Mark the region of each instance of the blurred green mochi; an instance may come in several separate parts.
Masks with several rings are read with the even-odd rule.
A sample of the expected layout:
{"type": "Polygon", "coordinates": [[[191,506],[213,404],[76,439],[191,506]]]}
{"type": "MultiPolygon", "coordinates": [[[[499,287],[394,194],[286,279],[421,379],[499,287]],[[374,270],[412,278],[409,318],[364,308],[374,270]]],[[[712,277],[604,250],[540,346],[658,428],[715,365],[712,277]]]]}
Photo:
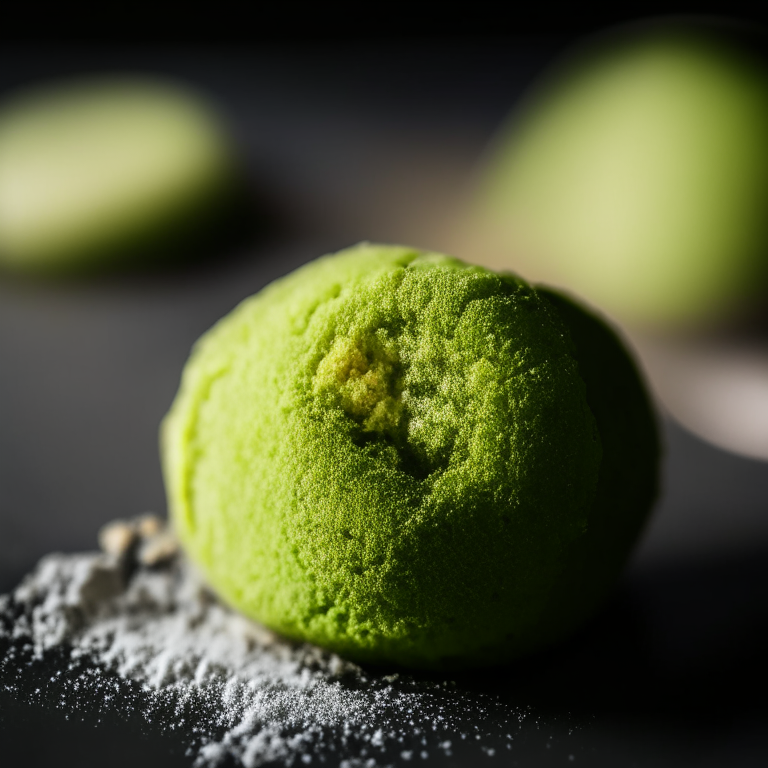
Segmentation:
{"type": "Polygon", "coordinates": [[[0,265],[11,271],[56,274],[91,271],[130,261],[167,260],[180,245],[186,249],[229,211],[238,184],[233,150],[216,115],[199,97],[180,86],[148,78],[113,76],[78,80],[34,88],[8,97],[0,106],[0,265]]]}
{"type": "Polygon", "coordinates": [[[658,448],[654,418],[638,374],[619,340],[604,324],[566,298],[446,256],[403,247],[363,244],[308,264],[246,300],[198,341],[184,372],[180,390],[162,429],[164,470],[172,517],[186,550],[225,601],[291,639],[310,641],[361,662],[432,668],[498,664],[555,642],[580,626],[607,598],[656,494],[658,448]]]}

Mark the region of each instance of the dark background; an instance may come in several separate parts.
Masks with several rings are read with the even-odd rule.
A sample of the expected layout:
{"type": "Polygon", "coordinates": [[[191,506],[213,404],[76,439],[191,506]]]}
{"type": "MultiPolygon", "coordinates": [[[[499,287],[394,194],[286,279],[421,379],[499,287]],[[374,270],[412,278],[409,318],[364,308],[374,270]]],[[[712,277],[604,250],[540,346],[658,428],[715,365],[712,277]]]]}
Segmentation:
{"type": "MultiPolygon", "coordinates": [[[[112,7],[109,18],[89,17],[73,6],[49,16],[29,7],[0,32],[0,98],[23,85],[74,75],[123,71],[158,74],[192,85],[217,106],[239,145],[251,181],[254,234],[216,248],[190,266],[58,282],[0,277],[0,592],[9,591],[45,552],[92,549],[99,526],[113,518],[166,510],[157,447],[157,426],[175,394],[181,370],[193,341],[240,300],[303,262],[362,240],[400,241],[421,235],[407,214],[438,199],[446,186],[462,184],[499,124],[534,78],[568,46],[608,25],[642,15],[627,8],[611,13],[510,9],[516,19],[502,26],[482,8],[436,11],[424,20],[421,11],[369,6],[344,14],[317,8],[310,12],[217,5],[194,17],[190,7],[177,22],[140,4],[112,7]]],[[[734,456],[703,443],[665,419],[664,495],[611,607],[580,636],[559,650],[513,668],[459,679],[467,695],[485,690],[580,723],[577,755],[580,765],[768,765],[768,711],[764,651],[768,643],[768,466],[734,456]]],[[[66,724],[57,711],[7,696],[0,698],[0,741],[21,764],[102,764],[107,745],[118,746],[124,763],[186,764],[177,742],[155,740],[122,721],[106,726],[66,724]]],[[[505,765],[564,765],[565,756],[526,750],[496,757],[505,765]]],[[[731,16],[755,21],[756,12],[729,4],[731,16]]]]}

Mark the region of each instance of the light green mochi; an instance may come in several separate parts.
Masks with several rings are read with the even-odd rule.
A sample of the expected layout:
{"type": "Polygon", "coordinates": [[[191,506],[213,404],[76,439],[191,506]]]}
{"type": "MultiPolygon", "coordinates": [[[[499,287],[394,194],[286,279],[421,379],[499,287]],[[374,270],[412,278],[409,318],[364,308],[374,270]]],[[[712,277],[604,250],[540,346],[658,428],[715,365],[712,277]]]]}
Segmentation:
{"type": "Polygon", "coordinates": [[[572,55],[537,90],[500,135],[488,160],[476,202],[478,236],[489,239],[495,265],[514,264],[523,256],[534,273],[570,287],[624,321],[663,329],[716,324],[764,305],[768,278],[768,69],[739,46],[729,28],[674,22],[642,25],[610,35],[580,55],[572,55]]]}
{"type": "Polygon", "coordinates": [[[655,495],[657,448],[653,417],[635,370],[613,333],[565,299],[539,291],[513,276],[494,273],[442,255],[401,247],[364,244],[310,263],[243,302],[198,342],[183,374],[182,386],[162,429],[164,468],[172,518],[189,554],[225,601],[292,639],[311,641],[359,661],[421,667],[466,666],[504,661],[553,642],[584,622],[609,591],[655,495]]]}
{"type": "Polygon", "coordinates": [[[106,77],[66,82],[12,95],[0,107],[0,265],[10,270],[43,273],[64,273],[104,268],[129,259],[167,258],[169,251],[182,242],[188,247],[226,209],[236,185],[233,151],[214,113],[198,97],[181,87],[147,78],[106,77]]]}

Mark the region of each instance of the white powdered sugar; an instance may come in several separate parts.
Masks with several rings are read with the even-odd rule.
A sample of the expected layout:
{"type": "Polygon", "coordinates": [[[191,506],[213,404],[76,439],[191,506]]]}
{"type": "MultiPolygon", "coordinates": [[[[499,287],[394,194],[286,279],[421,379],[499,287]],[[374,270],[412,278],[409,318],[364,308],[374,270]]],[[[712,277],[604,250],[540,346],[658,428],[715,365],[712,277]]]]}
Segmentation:
{"type": "Polygon", "coordinates": [[[349,768],[395,764],[432,755],[450,756],[470,749],[479,761],[510,745],[512,736],[504,732],[520,728],[528,712],[505,707],[483,693],[467,697],[456,707],[457,693],[450,682],[418,681],[396,673],[375,675],[315,646],[292,644],[219,603],[183,558],[165,547],[163,557],[148,563],[140,554],[148,545],[134,536],[122,551],[46,556],[11,596],[0,596],[0,634],[8,648],[0,666],[19,665],[22,656],[39,659],[54,652],[63,656],[68,672],[67,706],[76,707],[83,697],[101,696],[105,707],[116,694],[108,680],[117,678],[136,684],[131,706],[141,708],[147,721],[188,734],[188,755],[195,766],[239,763],[249,768],[271,763],[290,765],[328,763],[349,768]],[[491,722],[496,734],[478,729],[477,722],[491,722]]]}

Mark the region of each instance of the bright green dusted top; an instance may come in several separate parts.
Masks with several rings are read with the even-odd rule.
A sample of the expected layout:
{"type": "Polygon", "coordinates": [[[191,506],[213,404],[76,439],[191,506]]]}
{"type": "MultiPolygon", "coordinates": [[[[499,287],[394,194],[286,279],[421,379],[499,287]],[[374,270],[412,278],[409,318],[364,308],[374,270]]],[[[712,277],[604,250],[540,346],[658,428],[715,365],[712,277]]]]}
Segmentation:
{"type": "Polygon", "coordinates": [[[448,257],[406,248],[364,244],[305,266],[245,301],[200,340],[184,372],[181,389],[163,427],[164,467],[171,511],[180,536],[217,591],[231,604],[290,637],[312,641],[360,660],[423,666],[476,663],[522,652],[560,633],[545,616],[575,547],[584,536],[596,493],[601,463],[601,441],[567,327],[552,304],[519,279],[470,266],[448,257]]]}

